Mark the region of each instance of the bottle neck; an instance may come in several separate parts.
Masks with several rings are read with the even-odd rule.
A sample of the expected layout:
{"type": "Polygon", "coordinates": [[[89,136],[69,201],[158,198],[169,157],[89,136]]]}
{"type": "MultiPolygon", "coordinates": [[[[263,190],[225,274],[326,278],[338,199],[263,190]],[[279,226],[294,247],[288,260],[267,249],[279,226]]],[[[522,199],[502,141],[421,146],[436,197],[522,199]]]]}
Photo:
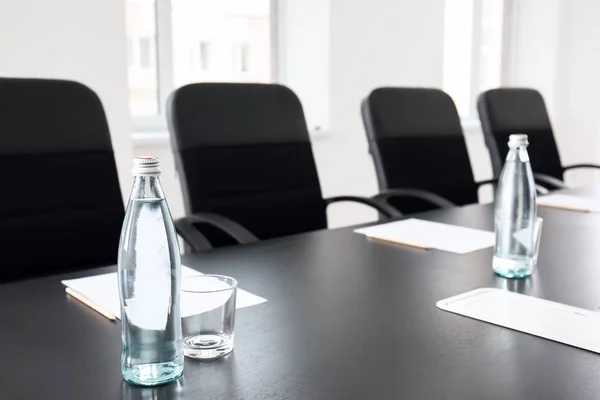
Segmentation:
{"type": "Polygon", "coordinates": [[[529,158],[526,145],[522,145],[524,146],[521,146],[510,148],[509,152],[507,156],[506,161],[514,161],[529,162],[529,158]]]}
{"type": "Polygon", "coordinates": [[[134,175],[133,187],[131,193],[130,198],[131,200],[138,199],[164,199],[164,195],[162,187],[160,182],[159,175],[134,175]]]}

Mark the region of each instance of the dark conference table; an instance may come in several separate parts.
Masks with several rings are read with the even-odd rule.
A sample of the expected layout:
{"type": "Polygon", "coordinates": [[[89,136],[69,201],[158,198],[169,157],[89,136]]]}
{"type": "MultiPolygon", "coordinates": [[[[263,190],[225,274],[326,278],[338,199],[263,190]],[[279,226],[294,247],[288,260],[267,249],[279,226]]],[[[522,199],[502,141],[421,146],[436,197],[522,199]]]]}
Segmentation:
{"type": "MultiPolygon", "coordinates": [[[[329,399],[600,399],[600,355],[436,309],[436,301],[480,287],[497,287],[592,310],[600,308],[600,215],[539,208],[539,215],[545,218],[538,268],[529,280],[507,280],[494,275],[491,268],[492,248],[464,255],[417,249],[370,240],[348,228],[317,232],[184,257],[184,264],[204,272],[228,274],[238,279],[240,287],[267,298],[267,303],[238,310],[236,325],[236,348],[232,354],[214,362],[204,363],[186,359],[184,377],[177,383],[157,388],[138,388],[123,382],[120,372],[120,328],[66,295],[60,279],[110,272],[115,267],[0,285],[0,399],[94,400],[121,399],[329,399]]],[[[420,218],[476,228],[492,230],[492,205],[474,205],[420,214],[420,218]]]]}

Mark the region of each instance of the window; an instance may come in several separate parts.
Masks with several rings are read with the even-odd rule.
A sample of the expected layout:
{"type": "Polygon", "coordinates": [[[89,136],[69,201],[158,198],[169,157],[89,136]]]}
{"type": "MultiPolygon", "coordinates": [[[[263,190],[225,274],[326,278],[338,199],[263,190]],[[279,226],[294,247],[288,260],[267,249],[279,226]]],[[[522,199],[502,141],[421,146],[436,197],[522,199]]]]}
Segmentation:
{"type": "Polygon", "coordinates": [[[130,109],[136,128],[141,129],[159,128],[164,126],[164,105],[169,94],[176,88],[192,82],[255,82],[268,83],[273,81],[272,30],[272,0],[125,0],[126,7],[130,97],[130,109]]]}
{"type": "Polygon", "coordinates": [[[135,63],[134,56],[134,49],[133,51],[134,45],[134,40],[128,37],[127,42],[127,53],[128,63],[128,67],[131,68],[133,67],[135,63]]]}
{"type": "Polygon", "coordinates": [[[134,0],[127,0],[126,5],[127,29],[128,67],[130,102],[130,111],[132,115],[143,117],[155,115],[159,112],[158,96],[156,46],[156,26],[152,22],[155,18],[155,12],[154,1],[134,0]]]}
{"type": "Polygon", "coordinates": [[[128,64],[129,68],[138,69],[155,69],[155,48],[154,39],[149,37],[144,38],[128,38],[128,64]]]}
{"type": "Polygon", "coordinates": [[[141,38],[138,40],[139,46],[139,64],[140,68],[147,69],[154,68],[154,62],[155,58],[154,53],[155,46],[154,43],[153,38],[141,38]]]}
{"type": "Polygon", "coordinates": [[[235,44],[233,47],[232,58],[233,62],[232,64],[232,68],[234,72],[244,73],[249,71],[249,52],[250,52],[248,44],[235,44]]]}
{"type": "Polygon", "coordinates": [[[445,30],[443,84],[443,89],[452,96],[462,118],[477,118],[475,101],[479,93],[488,89],[500,86],[502,82],[502,61],[504,10],[504,0],[445,0],[445,30]]]}
{"type": "Polygon", "coordinates": [[[200,42],[195,46],[193,48],[193,54],[192,52],[193,61],[192,65],[195,69],[203,71],[208,71],[210,67],[210,43],[206,42],[200,42]]]}

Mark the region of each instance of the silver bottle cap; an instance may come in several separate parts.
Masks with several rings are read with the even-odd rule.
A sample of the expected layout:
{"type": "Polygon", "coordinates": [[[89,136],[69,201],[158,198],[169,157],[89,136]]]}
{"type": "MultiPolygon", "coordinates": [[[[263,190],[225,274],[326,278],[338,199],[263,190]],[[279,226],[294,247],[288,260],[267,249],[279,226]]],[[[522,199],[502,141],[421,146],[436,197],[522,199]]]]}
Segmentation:
{"type": "Polygon", "coordinates": [[[133,167],[131,171],[133,175],[158,175],[161,173],[160,166],[160,162],[158,157],[146,156],[138,156],[133,159],[133,167]]]}
{"type": "Polygon", "coordinates": [[[525,146],[528,146],[529,142],[528,141],[528,136],[525,134],[513,134],[509,136],[509,140],[508,144],[509,148],[513,148],[525,146]]]}

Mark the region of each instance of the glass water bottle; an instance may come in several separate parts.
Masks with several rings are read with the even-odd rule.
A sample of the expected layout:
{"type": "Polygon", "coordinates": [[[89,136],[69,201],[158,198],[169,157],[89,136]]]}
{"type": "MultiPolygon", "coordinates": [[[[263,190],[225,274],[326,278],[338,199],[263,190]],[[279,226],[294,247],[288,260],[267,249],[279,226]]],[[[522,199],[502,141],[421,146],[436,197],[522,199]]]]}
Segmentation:
{"type": "Polygon", "coordinates": [[[122,356],[121,363],[122,375],[126,381],[143,386],[152,386],[162,384],[179,378],[183,373],[184,363],[180,311],[181,265],[178,243],[171,215],[165,199],[159,178],[160,174],[159,161],[157,157],[135,157],[132,173],[134,180],[122,230],[118,255],[118,272],[121,307],[122,337],[122,356]]]}
{"type": "Polygon", "coordinates": [[[534,259],[536,248],[535,227],[537,210],[536,205],[536,189],[532,170],[527,152],[528,140],[527,135],[519,134],[510,135],[508,145],[510,149],[500,176],[496,192],[495,205],[495,226],[496,240],[493,261],[493,269],[499,275],[510,278],[522,278],[531,275],[534,267],[534,259]]]}

